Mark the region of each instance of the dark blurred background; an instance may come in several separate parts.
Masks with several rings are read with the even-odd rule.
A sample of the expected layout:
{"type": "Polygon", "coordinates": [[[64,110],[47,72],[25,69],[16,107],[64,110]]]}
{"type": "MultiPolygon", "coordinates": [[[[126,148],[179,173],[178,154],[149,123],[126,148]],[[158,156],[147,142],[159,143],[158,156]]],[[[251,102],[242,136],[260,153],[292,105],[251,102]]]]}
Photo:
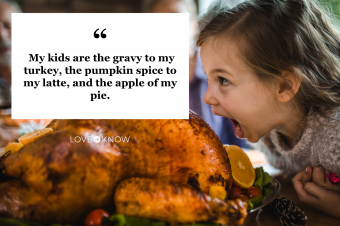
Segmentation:
{"type": "MultiPolygon", "coordinates": [[[[92,13],[110,13],[114,12],[121,13],[137,13],[142,11],[143,0],[17,0],[16,2],[19,4],[23,12],[30,13],[92,13]]],[[[319,2],[326,4],[336,15],[340,15],[340,0],[319,0],[319,2]]],[[[199,14],[214,0],[194,0],[197,6],[199,14]]]]}
{"type": "MultiPolygon", "coordinates": [[[[19,4],[23,12],[30,13],[58,13],[56,12],[65,13],[136,13],[141,12],[143,1],[141,0],[17,0],[16,2],[19,4]]],[[[198,0],[195,0],[197,6],[198,4],[198,0]]]]}

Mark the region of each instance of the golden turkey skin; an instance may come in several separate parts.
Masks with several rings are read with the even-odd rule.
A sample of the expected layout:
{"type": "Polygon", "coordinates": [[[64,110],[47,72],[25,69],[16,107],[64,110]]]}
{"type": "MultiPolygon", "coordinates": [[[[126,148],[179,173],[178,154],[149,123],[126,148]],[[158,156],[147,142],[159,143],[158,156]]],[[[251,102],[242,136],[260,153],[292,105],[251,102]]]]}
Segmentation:
{"type": "Polygon", "coordinates": [[[17,152],[10,155],[2,162],[0,167],[5,174],[13,179],[0,183],[0,215],[45,223],[70,223],[76,224],[83,221],[86,215],[93,209],[102,208],[113,212],[116,203],[118,212],[123,214],[162,220],[171,222],[190,223],[205,221],[224,223],[241,223],[246,214],[245,207],[241,202],[231,204],[211,199],[207,194],[210,186],[223,185],[228,193],[232,187],[231,169],[227,154],[218,138],[211,128],[196,113],[190,112],[189,120],[54,120],[48,127],[53,129],[54,133],[46,135],[26,145],[17,152]],[[187,211],[175,217],[176,212],[168,211],[169,214],[161,214],[158,208],[152,208],[148,211],[144,210],[142,203],[150,203],[145,192],[145,188],[149,189],[149,195],[160,195],[168,198],[163,201],[169,200],[169,205],[179,205],[187,211]],[[127,206],[136,201],[133,196],[122,201],[128,190],[122,188],[123,185],[128,185],[136,191],[139,198],[140,211],[132,213],[128,208],[122,207],[122,202],[127,206]],[[76,137],[94,137],[100,136],[100,142],[79,141],[76,137]],[[107,142],[109,137],[114,140],[117,136],[125,138],[125,142],[107,142]],[[181,197],[192,200],[186,203],[180,203],[181,197]],[[168,193],[172,188],[183,192],[168,193]],[[197,206],[199,206],[201,213],[197,216],[197,206]],[[120,183],[119,192],[115,195],[117,187],[120,183]],[[192,205],[197,200],[197,205],[192,205]]]}

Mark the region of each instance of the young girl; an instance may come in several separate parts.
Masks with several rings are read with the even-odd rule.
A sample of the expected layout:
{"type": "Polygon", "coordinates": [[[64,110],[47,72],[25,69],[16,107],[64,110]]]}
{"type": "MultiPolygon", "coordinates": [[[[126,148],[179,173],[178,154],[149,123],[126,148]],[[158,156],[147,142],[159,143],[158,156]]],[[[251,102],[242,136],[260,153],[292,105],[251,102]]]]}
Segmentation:
{"type": "Polygon", "coordinates": [[[272,166],[282,169],[288,175],[294,175],[293,184],[301,200],[333,216],[340,218],[340,186],[337,178],[340,172],[340,40],[326,13],[311,0],[255,0],[245,2],[232,9],[220,9],[215,17],[201,31],[197,41],[197,46],[201,47],[200,52],[204,70],[208,78],[208,89],[203,100],[211,106],[214,114],[230,118],[234,125],[234,132],[240,138],[245,138],[251,142],[259,141],[272,166]]]}

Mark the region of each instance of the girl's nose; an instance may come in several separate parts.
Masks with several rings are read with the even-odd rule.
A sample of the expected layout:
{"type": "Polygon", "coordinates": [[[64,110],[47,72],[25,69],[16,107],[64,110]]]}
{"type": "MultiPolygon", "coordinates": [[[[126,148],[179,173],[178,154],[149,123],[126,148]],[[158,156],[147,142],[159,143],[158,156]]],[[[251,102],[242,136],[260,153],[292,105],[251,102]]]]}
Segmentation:
{"type": "Polygon", "coordinates": [[[213,88],[211,85],[208,85],[208,88],[203,98],[204,102],[209,105],[218,105],[219,103],[215,97],[214,95],[213,88]]]}

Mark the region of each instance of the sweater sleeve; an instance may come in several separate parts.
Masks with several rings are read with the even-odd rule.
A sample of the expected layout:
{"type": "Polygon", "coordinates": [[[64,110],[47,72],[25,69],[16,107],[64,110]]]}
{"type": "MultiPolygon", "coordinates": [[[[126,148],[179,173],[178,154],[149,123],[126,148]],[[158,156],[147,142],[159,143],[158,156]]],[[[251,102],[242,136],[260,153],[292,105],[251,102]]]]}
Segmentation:
{"type": "Polygon", "coordinates": [[[316,144],[317,148],[314,152],[318,152],[317,155],[319,158],[319,164],[320,164],[327,170],[337,174],[338,175],[340,175],[340,124],[338,123],[334,124],[330,127],[325,128],[322,132],[322,137],[323,139],[319,141],[319,144],[316,144]]]}

